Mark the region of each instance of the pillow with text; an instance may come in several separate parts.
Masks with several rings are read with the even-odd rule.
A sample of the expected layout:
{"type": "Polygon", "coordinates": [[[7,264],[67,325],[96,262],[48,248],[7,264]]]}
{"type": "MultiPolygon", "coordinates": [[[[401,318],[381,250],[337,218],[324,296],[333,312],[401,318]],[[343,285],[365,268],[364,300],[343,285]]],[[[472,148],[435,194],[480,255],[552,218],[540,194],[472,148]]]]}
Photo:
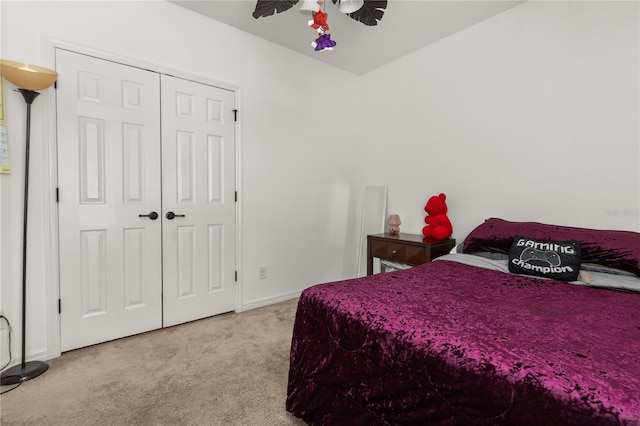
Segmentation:
{"type": "Polygon", "coordinates": [[[576,241],[545,241],[522,236],[516,236],[513,241],[509,254],[509,271],[518,274],[530,275],[564,281],[576,281],[580,271],[581,261],[581,255],[580,244],[576,241]]]}

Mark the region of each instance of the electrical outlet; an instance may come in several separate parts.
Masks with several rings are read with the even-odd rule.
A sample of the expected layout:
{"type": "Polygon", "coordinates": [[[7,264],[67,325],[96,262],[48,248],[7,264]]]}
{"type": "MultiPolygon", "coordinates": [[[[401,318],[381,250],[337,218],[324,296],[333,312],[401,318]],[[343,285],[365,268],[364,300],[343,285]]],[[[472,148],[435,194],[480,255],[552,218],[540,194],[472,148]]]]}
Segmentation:
{"type": "Polygon", "coordinates": [[[262,280],[267,278],[267,267],[265,266],[259,268],[258,278],[262,280]]]}

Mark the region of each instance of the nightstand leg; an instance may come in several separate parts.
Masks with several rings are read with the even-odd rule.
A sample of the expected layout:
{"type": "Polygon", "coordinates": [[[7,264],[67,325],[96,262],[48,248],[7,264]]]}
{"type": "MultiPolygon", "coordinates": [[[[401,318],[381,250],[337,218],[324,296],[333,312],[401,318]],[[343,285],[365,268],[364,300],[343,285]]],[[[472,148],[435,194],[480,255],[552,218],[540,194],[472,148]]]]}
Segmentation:
{"type": "Polygon", "coordinates": [[[373,273],[373,261],[371,249],[371,243],[369,239],[367,241],[367,275],[372,275],[373,273]]]}

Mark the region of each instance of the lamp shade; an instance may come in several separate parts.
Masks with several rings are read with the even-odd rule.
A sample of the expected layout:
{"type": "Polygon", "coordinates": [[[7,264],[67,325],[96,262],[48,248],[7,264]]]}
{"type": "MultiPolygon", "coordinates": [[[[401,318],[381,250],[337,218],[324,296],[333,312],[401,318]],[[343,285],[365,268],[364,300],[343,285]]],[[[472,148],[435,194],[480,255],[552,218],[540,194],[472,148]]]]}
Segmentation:
{"type": "Polygon", "coordinates": [[[388,230],[390,234],[394,235],[398,235],[400,231],[401,220],[398,214],[391,214],[388,219],[388,230]]]}
{"type": "Polygon", "coordinates": [[[319,0],[301,0],[300,3],[300,12],[311,15],[314,12],[318,11],[320,7],[318,1],[319,0]]]}
{"type": "Polygon", "coordinates": [[[364,0],[340,0],[339,3],[339,11],[345,14],[349,14],[354,12],[360,9],[364,4],[364,0]]]}
{"type": "Polygon", "coordinates": [[[20,62],[1,59],[0,62],[0,73],[10,82],[19,88],[34,91],[43,90],[51,86],[56,80],[58,75],[55,71],[45,68],[20,62]]]}

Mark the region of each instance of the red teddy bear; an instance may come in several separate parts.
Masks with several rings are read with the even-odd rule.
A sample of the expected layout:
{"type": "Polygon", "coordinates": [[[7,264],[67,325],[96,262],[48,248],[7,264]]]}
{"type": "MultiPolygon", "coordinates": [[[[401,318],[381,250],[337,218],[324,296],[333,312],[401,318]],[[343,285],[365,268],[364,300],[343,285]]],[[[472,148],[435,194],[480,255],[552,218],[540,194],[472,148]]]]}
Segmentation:
{"type": "Polygon", "coordinates": [[[446,196],[444,193],[440,193],[429,198],[424,208],[427,214],[425,218],[426,225],[423,229],[423,236],[437,240],[441,240],[449,238],[452,235],[453,229],[452,225],[447,215],[448,208],[446,202],[446,196]]]}

